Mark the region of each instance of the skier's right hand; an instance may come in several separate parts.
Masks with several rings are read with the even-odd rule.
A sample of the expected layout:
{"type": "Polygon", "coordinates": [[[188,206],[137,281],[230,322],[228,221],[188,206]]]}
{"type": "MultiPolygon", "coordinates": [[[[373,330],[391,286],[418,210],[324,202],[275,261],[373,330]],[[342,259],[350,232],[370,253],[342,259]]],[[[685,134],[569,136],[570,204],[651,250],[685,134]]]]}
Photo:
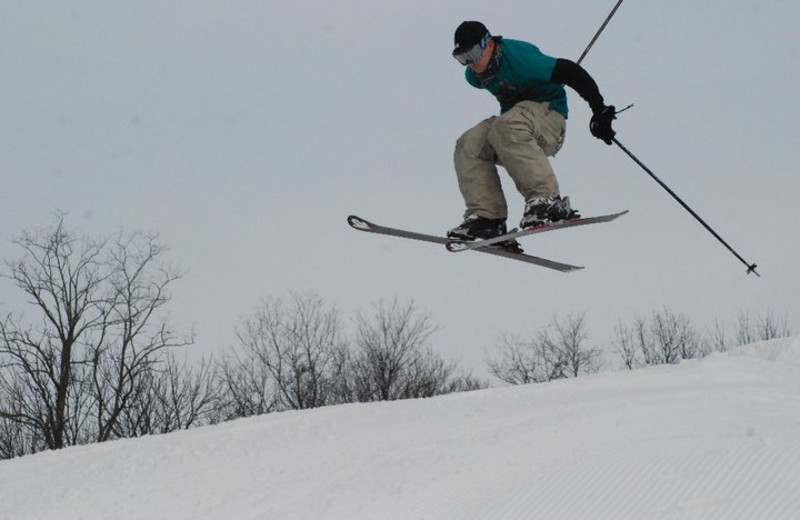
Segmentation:
{"type": "Polygon", "coordinates": [[[607,145],[612,145],[615,132],[612,128],[612,122],[616,117],[616,112],[615,107],[611,105],[596,109],[592,117],[590,123],[590,132],[597,138],[604,141],[607,145]]]}

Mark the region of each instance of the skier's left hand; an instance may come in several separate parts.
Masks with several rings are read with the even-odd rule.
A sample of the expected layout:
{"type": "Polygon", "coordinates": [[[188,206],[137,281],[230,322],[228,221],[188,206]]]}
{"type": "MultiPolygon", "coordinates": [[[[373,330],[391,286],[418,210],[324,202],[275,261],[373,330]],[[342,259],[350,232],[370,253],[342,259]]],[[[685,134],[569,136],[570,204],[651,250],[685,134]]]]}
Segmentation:
{"type": "Polygon", "coordinates": [[[616,112],[615,107],[609,105],[595,111],[590,122],[590,130],[593,136],[604,141],[607,145],[612,145],[615,132],[612,128],[612,122],[616,117],[616,112]]]}

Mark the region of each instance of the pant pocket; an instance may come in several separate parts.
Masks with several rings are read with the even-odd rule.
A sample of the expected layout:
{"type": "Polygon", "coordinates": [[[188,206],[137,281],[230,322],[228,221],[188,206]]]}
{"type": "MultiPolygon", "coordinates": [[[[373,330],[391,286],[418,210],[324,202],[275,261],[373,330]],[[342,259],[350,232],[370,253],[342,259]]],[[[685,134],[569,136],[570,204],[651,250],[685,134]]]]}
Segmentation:
{"type": "Polygon", "coordinates": [[[558,112],[552,109],[548,103],[547,111],[541,117],[541,124],[540,126],[541,132],[537,139],[541,138],[545,145],[540,144],[547,155],[552,156],[556,154],[561,148],[564,142],[566,130],[566,122],[564,117],[558,112]]]}
{"type": "Polygon", "coordinates": [[[565,138],[566,126],[565,118],[558,112],[550,108],[550,103],[525,102],[521,107],[523,114],[530,122],[533,131],[533,135],[538,145],[547,156],[553,156],[559,151],[563,144],[565,138]]]}

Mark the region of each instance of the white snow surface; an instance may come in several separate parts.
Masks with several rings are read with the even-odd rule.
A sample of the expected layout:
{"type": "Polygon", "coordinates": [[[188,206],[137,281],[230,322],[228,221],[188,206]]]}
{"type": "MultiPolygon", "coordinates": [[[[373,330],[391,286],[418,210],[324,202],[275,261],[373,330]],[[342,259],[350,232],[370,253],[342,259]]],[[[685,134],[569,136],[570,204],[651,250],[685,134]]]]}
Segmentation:
{"type": "Polygon", "coordinates": [[[679,365],[603,374],[542,384],[486,390],[418,400],[349,405],[269,415],[165,435],[77,447],[0,462],[0,518],[7,520],[50,519],[68,520],[355,519],[383,520],[642,519],[800,519],[800,337],[754,344],[679,365]]]}

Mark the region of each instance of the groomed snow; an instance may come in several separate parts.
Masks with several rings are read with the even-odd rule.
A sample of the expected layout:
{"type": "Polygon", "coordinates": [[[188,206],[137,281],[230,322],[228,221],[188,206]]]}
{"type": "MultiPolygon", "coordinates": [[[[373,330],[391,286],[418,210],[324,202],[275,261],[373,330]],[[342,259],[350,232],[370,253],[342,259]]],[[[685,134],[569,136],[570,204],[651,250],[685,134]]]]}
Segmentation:
{"type": "Polygon", "coordinates": [[[534,385],[455,394],[432,399],[351,405],[276,414],[166,435],[85,446],[0,462],[0,518],[11,520],[212,520],[339,520],[369,520],[660,519],[800,519],[800,337],[755,344],[680,365],[613,373],[534,385]]]}

